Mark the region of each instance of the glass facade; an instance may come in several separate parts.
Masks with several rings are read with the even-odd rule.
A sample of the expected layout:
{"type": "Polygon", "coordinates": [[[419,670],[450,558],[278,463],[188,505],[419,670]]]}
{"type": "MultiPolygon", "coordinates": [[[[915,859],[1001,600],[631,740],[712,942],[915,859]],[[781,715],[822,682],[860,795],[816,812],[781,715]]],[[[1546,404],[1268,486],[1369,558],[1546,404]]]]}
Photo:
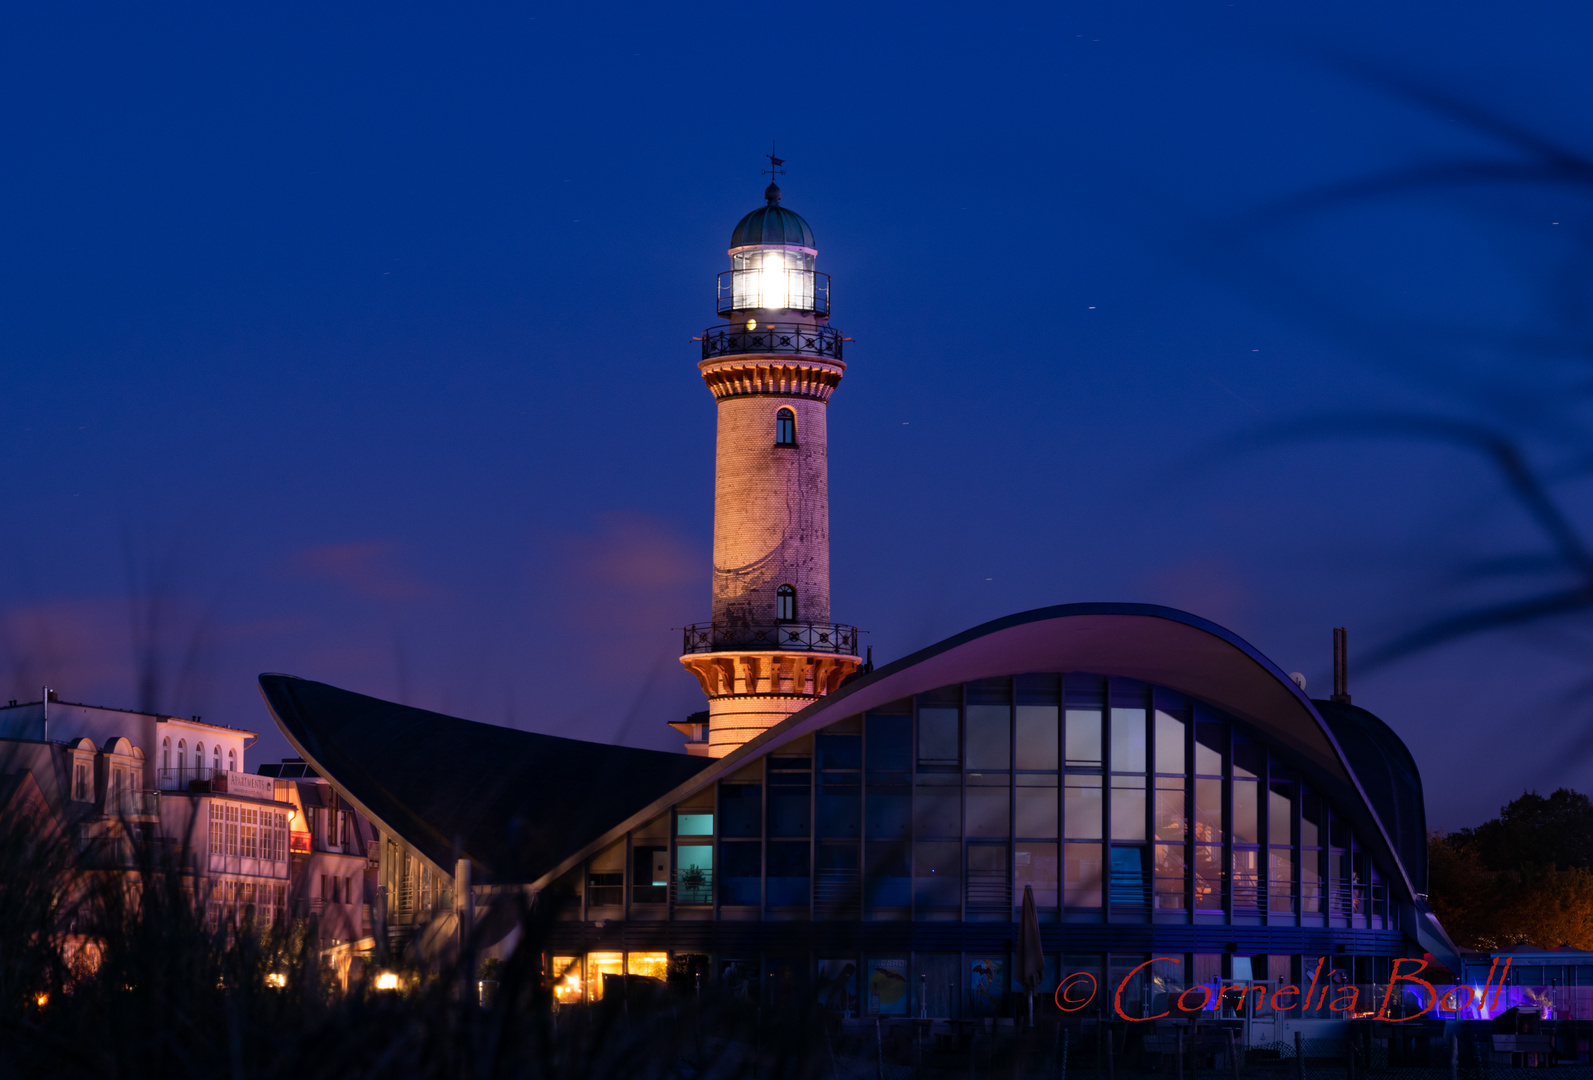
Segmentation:
{"type": "Polygon", "coordinates": [[[1283,925],[1386,929],[1391,927],[1384,877],[1343,817],[1247,726],[1198,701],[1142,683],[1083,674],[1050,674],[998,679],[945,688],[847,719],[781,747],[630,837],[630,858],[617,849],[588,865],[587,907],[652,906],[743,910],[827,919],[1012,921],[1028,887],[1044,921],[1283,925]]]}
{"type": "MultiPolygon", "coordinates": [[[[1090,674],[1054,673],[985,680],[922,693],[781,743],[591,859],[573,879],[586,887],[571,916],[650,922],[692,919],[725,926],[751,922],[896,922],[927,943],[954,931],[931,924],[1016,923],[1027,890],[1043,924],[1101,925],[1245,927],[1306,928],[1397,931],[1384,876],[1344,815],[1256,730],[1213,707],[1163,688],[1090,674]]],[[[877,1015],[979,1015],[1012,988],[1008,953],[914,947],[902,952],[779,956],[749,944],[701,959],[706,968],[766,995],[822,977],[845,1008],[877,1015]]],[[[1139,971],[1124,1000],[1151,1006],[1167,993],[1218,979],[1276,983],[1309,978],[1320,956],[1303,952],[1247,953],[1225,940],[1260,933],[1213,928],[1211,952],[1155,952],[1179,959],[1139,971]]],[[[595,996],[627,967],[627,954],[661,964],[665,954],[587,953],[553,958],[561,1000],[595,996]]],[[[1065,973],[1090,970],[1103,982],[1128,972],[1153,954],[1084,953],[1066,956],[1046,950],[1048,987],[1065,973]]],[[[1333,955],[1323,962],[1346,968],[1338,982],[1371,982],[1387,969],[1386,957],[1333,955]]]]}

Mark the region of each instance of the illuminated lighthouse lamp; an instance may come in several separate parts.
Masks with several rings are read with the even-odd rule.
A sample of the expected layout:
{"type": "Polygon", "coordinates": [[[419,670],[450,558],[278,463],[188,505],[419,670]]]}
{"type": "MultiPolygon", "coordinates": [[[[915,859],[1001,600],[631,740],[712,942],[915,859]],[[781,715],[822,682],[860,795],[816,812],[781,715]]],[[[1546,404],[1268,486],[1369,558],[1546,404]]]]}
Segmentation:
{"type": "Polygon", "coordinates": [[[782,194],[778,186],[771,183],[765,193],[767,205],[746,215],[734,230],[730,251],[732,269],[718,275],[718,313],[724,317],[749,313],[756,322],[779,315],[798,314],[827,319],[829,311],[829,276],[815,271],[817,254],[811,230],[800,216],[778,205],[782,194]]]}

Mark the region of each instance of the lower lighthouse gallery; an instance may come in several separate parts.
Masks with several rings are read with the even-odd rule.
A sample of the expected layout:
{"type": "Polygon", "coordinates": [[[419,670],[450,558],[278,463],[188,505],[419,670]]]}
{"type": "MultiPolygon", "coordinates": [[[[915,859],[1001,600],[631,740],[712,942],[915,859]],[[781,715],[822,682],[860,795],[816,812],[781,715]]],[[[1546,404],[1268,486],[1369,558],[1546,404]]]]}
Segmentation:
{"type": "MultiPolygon", "coordinates": [[[[278,725],[306,762],[379,831],[382,944],[416,954],[463,934],[500,956],[520,945],[520,932],[495,899],[517,892],[558,907],[542,961],[560,1001],[595,1001],[634,980],[687,972],[774,1005],[808,995],[849,1016],[952,1018],[1010,1015],[1032,990],[1045,1010],[1065,976],[1086,973],[1133,1017],[1155,1016],[1185,988],[1229,983],[1306,989],[1315,974],[1371,1003],[1403,958],[1461,974],[1463,961],[1426,905],[1427,835],[1421,780],[1409,751],[1390,727],[1340,693],[1316,701],[1266,657],[1228,630],[1185,612],[1135,603],[1043,607],[984,624],[876,669],[865,663],[855,627],[831,621],[826,410],[847,368],[812,230],[771,183],[761,205],[736,224],[716,297],[722,323],[703,332],[699,372],[716,402],[715,508],[710,619],[685,629],[681,662],[701,683],[708,708],[679,723],[687,753],[664,753],[530,733],[431,713],[286,675],[262,675],[261,688],[278,725]]],[[[1318,994],[1307,1006],[1247,1010],[1244,1036],[1254,1044],[1286,1041],[1288,1024],[1340,1018],[1318,994]]]]}

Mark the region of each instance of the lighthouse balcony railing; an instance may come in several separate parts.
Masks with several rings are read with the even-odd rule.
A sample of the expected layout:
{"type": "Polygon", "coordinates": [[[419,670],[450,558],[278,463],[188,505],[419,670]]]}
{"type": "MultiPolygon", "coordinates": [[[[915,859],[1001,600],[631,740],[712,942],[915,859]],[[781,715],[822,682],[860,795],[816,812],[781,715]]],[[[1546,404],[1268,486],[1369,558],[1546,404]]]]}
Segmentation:
{"type": "Polygon", "coordinates": [[[858,631],[857,627],[841,624],[798,622],[794,621],[757,624],[695,624],[684,629],[683,654],[722,651],[755,650],[831,653],[842,655],[858,655],[858,631]]]}
{"type": "Polygon", "coordinates": [[[744,354],[771,354],[812,356],[841,360],[843,339],[838,331],[828,326],[796,323],[756,323],[751,329],[744,324],[712,327],[704,331],[702,338],[702,355],[704,360],[744,354]]]}

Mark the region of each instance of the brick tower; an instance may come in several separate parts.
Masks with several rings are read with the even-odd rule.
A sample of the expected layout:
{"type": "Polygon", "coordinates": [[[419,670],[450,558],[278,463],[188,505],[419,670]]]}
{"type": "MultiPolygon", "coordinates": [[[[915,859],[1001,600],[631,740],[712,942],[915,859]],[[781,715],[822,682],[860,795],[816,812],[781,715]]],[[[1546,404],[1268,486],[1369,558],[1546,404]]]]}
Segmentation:
{"type": "Polygon", "coordinates": [[[712,620],[685,628],[682,662],[698,679],[709,699],[706,740],[697,729],[690,751],[720,757],[839,685],[860,663],[856,627],[830,623],[826,410],[829,397],[844,374],[841,335],[829,325],[830,278],[814,269],[817,254],[811,229],[800,216],[780,205],[781,189],[771,182],[765,193],[766,205],[747,214],[734,229],[729,252],[732,268],[719,275],[717,312],[728,323],[703,332],[700,370],[717,403],[712,620]]]}

